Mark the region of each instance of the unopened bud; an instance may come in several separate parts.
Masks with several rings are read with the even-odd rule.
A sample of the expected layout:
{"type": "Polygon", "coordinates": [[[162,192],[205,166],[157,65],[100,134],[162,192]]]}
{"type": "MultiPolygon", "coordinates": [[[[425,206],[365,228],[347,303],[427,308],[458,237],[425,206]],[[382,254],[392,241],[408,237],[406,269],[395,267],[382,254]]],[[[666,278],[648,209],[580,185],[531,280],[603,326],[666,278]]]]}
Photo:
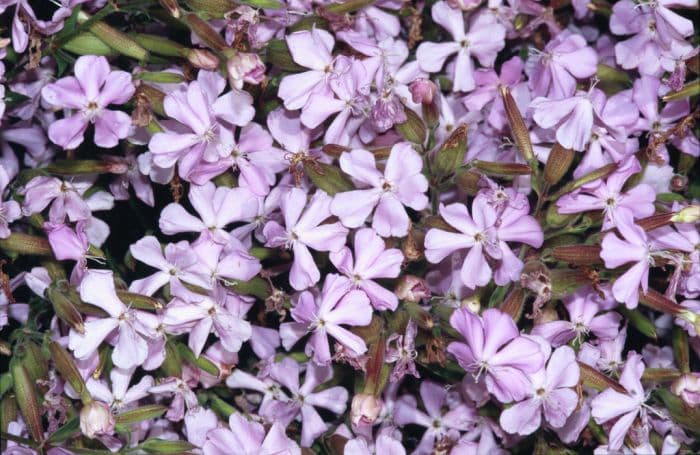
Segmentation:
{"type": "Polygon", "coordinates": [[[588,265],[603,264],[602,260],[600,257],[601,247],[597,245],[570,245],[566,246],[554,247],[552,254],[555,259],[559,261],[566,262],[573,265],[588,265]]]}
{"type": "Polygon", "coordinates": [[[700,219],[700,205],[691,205],[684,208],[673,217],[672,221],[676,223],[697,223],[700,219]]]}
{"type": "Polygon", "coordinates": [[[73,389],[80,397],[84,404],[88,404],[92,400],[89,392],[81,375],[70,354],[59,344],[55,341],[49,342],[49,348],[53,362],[63,378],[70,384],[73,389]]]}
{"type": "Polygon", "coordinates": [[[430,80],[423,78],[418,78],[409,85],[409,89],[411,93],[413,102],[419,104],[431,104],[437,92],[437,86],[430,80]]]}
{"type": "Polygon", "coordinates": [[[463,11],[470,11],[476,8],[481,4],[481,0],[448,0],[448,4],[453,8],[457,9],[461,9],[463,11]]]}
{"type": "Polygon", "coordinates": [[[179,18],[181,16],[179,6],[177,0],[159,0],[159,2],[164,9],[172,16],[175,18],[179,18]]]}
{"type": "Polygon", "coordinates": [[[95,174],[111,173],[118,174],[125,174],[128,170],[128,165],[124,162],[97,160],[57,160],[47,166],[46,170],[50,173],[60,175],[72,175],[95,174]]]}
{"type": "Polygon", "coordinates": [[[269,41],[266,47],[266,61],[285,71],[296,72],[305,70],[293,60],[286,41],[278,39],[274,39],[269,41]]]}
{"type": "Polygon", "coordinates": [[[624,394],[625,390],[619,383],[585,363],[579,361],[578,364],[580,372],[580,378],[583,384],[596,390],[602,391],[608,388],[611,388],[624,394]]]}
{"type": "Polygon", "coordinates": [[[61,47],[70,52],[79,55],[115,56],[119,54],[94,34],[88,32],[84,33],[81,33],[73,37],[64,43],[61,47]]]}
{"type": "Polygon", "coordinates": [[[559,213],[556,204],[550,204],[547,209],[545,218],[546,226],[552,228],[560,228],[569,225],[578,215],[567,214],[563,214],[559,213]]]}
{"type": "Polygon", "coordinates": [[[689,405],[693,407],[700,405],[700,373],[692,372],[691,373],[683,374],[671,384],[670,389],[672,393],[678,396],[689,405]]]}
{"type": "Polygon", "coordinates": [[[322,147],[322,151],[326,154],[334,158],[338,158],[345,152],[350,152],[352,148],[336,144],[327,144],[322,147]]]}
{"type": "Polygon", "coordinates": [[[395,290],[395,293],[399,299],[408,302],[418,303],[422,300],[431,296],[431,293],[425,280],[413,275],[404,275],[399,282],[395,290]]]}
{"type": "Polygon", "coordinates": [[[164,104],[165,93],[152,86],[146,84],[142,84],[137,89],[136,99],[145,101],[153,112],[165,117],[164,104]]]}
{"type": "Polygon", "coordinates": [[[108,405],[102,402],[97,401],[93,401],[83,407],[80,413],[80,428],[83,435],[91,439],[101,435],[110,435],[114,432],[115,426],[115,419],[108,405]]]}
{"type": "Polygon", "coordinates": [[[493,162],[477,160],[472,161],[473,166],[488,175],[504,175],[509,176],[524,175],[528,175],[532,173],[532,168],[526,164],[510,162],[493,162]]]}
{"type": "Polygon", "coordinates": [[[328,195],[333,196],[339,192],[352,191],[354,187],[351,181],[346,176],[339,167],[325,163],[315,162],[304,162],[303,169],[311,181],[319,188],[326,192],[328,195]]]}
{"type": "MultiPolygon", "coordinates": [[[[332,13],[337,14],[344,14],[354,12],[366,7],[370,5],[375,2],[372,0],[347,0],[347,1],[332,3],[326,6],[326,10],[332,13]]],[[[246,3],[251,4],[250,0],[245,2],[246,3]]]]}
{"type": "Polygon", "coordinates": [[[9,237],[0,240],[0,249],[8,253],[13,253],[23,255],[53,256],[53,252],[47,239],[42,237],[35,236],[28,234],[17,232],[12,232],[9,237]]]}
{"type": "Polygon", "coordinates": [[[422,119],[412,110],[405,108],[404,112],[406,120],[400,123],[396,123],[395,126],[397,131],[403,138],[412,143],[422,145],[426,139],[427,131],[426,127],[422,119]]]}
{"type": "Polygon", "coordinates": [[[187,4],[195,11],[204,13],[212,18],[223,18],[228,13],[232,11],[236,8],[236,3],[230,0],[187,0],[187,4]]]}
{"type": "Polygon", "coordinates": [[[570,192],[592,182],[606,177],[614,172],[618,169],[618,163],[611,163],[592,171],[571,182],[563,187],[552,199],[557,200],[562,195],[570,192]]]}
{"type": "Polygon", "coordinates": [[[133,75],[133,79],[149,82],[164,84],[175,84],[185,82],[186,80],[184,76],[175,72],[169,72],[165,71],[159,72],[142,71],[133,75]]]}
{"type": "Polygon", "coordinates": [[[189,49],[187,53],[187,59],[190,64],[197,68],[207,70],[214,70],[218,68],[219,64],[219,58],[211,52],[205,49],[189,49]]]}
{"type": "Polygon", "coordinates": [[[651,231],[660,227],[666,226],[671,223],[673,218],[676,214],[669,212],[667,213],[660,213],[652,215],[648,217],[637,220],[636,224],[646,231],[651,231]]]}
{"type": "Polygon", "coordinates": [[[410,229],[408,234],[401,244],[401,250],[406,261],[413,262],[420,260],[423,256],[424,252],[424,247],[423,249],[425,234],[423,231],[416,229],[410,229]]]}
{"type": "Polygon", "coordinates": [[[433,169],[436,175],[440,177],[450,175],[456,171],[458,167],[462,166],[467,149],[467,138],[468,128],[466,124],[460,124],[449,136],[438,150],[434,160],[434,165],[433,169]]]}
{"type": "Polygon", "coordinates": [[[573,150],[565,148],[558,143],[555,143],[548,157],[544,170],[544,180],[550,185],[554,185],[560,181],[563,176],[567,173],[573,161],[575,154],[573,150]]]}
{"type": "Polygon", "coordinates": [[[455,177],[455,182],[457,186],[469,196],[475,196],[478,192],[480,188],[479,183],[483,175],[474,170],[463,170],[458,171],[455,177]]]}
{"type": "Polygon", "coordinates": [[[184,16],[183,20],[200,39],[206,46],[215,51],[222,51],[228,46],[219,33],[207,22],[202,19],[194,13],[190,13],[184,16]]]}
{"type": "Polygon", "coordinates": [[[42,380],[48,379],[49,370],[48,365],[48,359],[44,357],[41,348],[35,343],[31,341],[27,341],[21,345],[20,353],[23,365],[27,371],[31,379],[35,382],[42,380]]]}
{"type": "Polygon", "coordinates": [[[529,131],[525,124],[518,107],[509,90],[506,86],[501,86],[500,90],[503,100],[504,106],[510,125],[513,138],[523,158],[530,164],[536,164],[536,160],[529,135],[529,131]]]}
{"type": "Polygon", "coordinates": [[[227,68],[230,84],[237,89],[242,89],[244,83],[256,85],[261,83],[265,77],[266,68],[258,54],[242,52],[237,52],[227,60],[227,68]]]}
{"type": "Polygon", "coordinates": [[[690,82],[680,89],[681,90],[671,92],[663,96],[662,99],[665,102],[680,100],[696,96],[700,93],[700,79],[695,79],[694,81],[690,82]]]}
{"type": "Polygon", "coordinates": [[[682,192],[686,190],[688,186],[688,177],[684,175],[679,174],[675,174],[671,179],[670,184],[670,189],[674,192],[682,192]]]}
{"type": "Polygon", "coordinates": [[[383,406],[383,402],[372,394],[359,393],[353,397],[350,416],[353,426],[357,427],[361,426],[372,425],[378,418],[383,406]]]}
{"type": "Polygon", "coordinates": [[[674,315],[676,315],[681,318],[687,319],[694,324],[697,319],[697,315],[688,310],[684,307],[667,298],[662,294],[652,289],[648,289],[646,293],[639,291],[639,301],[646,306],[655,310],[674,315]]]}
{"type": "Polygon", "coordinates": [[[597,67],[596,77],[602,82],[614,82],[624,84],[630,83],[630,78],[629,74],[623,71],[617,69],[613,67],[600,63],[597,67]]]}
{"type": "Polygon", "coordinates": [[[18,405],[25,422],[33,439],[37,441],[43,441],[44,434],[39,404],[38,403],[34,382],[31,378],[27,370],[19,359],[13,359],[10,366],[12,378],[13,387],[18,405]]]}
{"type": "MultiPolygon", "coordinates": [[[[501,311],[511,316],[512,319],[517,322],[521,317],[525,301],[525,292],[520,286],[516,286],[506,297],[499,307],[501,311]]],[[[470,308],[475,314],[478,314],[479,308],[475,311],[470,308]]]]}
{"type": "MultiPolygon", "coordinates": [[[[139,61],[144,61],[149,57],[149,52],[135,41],[117,29],[101,21],[90,23],[88,29],[96,36],[111,48],[124,55],[135,59],[139,61]]],[[[78,23],[83,24],[92,18],[83,11],[79,11],[77,18],[78,23]]]]}

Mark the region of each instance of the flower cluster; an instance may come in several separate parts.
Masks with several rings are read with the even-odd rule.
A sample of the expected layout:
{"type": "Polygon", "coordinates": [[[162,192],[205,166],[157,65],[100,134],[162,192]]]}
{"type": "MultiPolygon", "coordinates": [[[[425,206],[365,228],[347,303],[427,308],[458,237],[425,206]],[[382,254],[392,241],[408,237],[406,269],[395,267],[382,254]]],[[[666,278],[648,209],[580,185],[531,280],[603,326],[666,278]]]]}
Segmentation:
{"type": "Polygon", "coordinates": [[[507,0],[240,0],[0,0],[0,95],[0,450],[7,454],[156,453],[302,455],[570,453],[680,454],[700,451],[700,134],[696,124],[700,113],[700,37],[693,22],[699,0],[507,0]]]}

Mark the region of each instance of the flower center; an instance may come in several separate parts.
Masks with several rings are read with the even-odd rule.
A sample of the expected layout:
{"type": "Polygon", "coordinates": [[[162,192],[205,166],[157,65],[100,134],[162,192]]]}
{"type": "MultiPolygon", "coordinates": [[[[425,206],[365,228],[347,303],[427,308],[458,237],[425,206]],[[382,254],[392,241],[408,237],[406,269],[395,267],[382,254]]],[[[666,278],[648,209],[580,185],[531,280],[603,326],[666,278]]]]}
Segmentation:
{"type": "Polygon", "coordinates": [[[84,109],[83,114],[90,122],[94,122],[95,118],[99,116],[101,109],[99,105],[95,101],[91,101],[87,103],[84,109]]]}

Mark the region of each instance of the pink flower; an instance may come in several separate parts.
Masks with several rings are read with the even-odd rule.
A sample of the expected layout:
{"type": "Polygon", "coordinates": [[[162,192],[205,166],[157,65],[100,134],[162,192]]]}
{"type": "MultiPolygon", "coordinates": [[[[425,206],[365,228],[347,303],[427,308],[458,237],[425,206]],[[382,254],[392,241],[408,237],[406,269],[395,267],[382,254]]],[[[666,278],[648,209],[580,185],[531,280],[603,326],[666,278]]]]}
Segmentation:
{"type": "Polygon", "coordinates": [[[7,238],[10,234],[9,224],[21,217],[21,209],[19,205],[16,201],[12,200],[3,201],[3,195],[10,180],[8,173],[3,167],[0,167],[0,239],[7,238]]]}
{"type": "Polygon", "coordinates": [[[129,288],[133,292],[150,296],[168,283],[172,285],[176,282],[181,280],[185,282],[206,288],[211,288],[211,280],[197,267],[198,259],[188,242],[184,241],[166,245],[164,251],[159,241],[153,236],[146,236],[130,246],[130,254],[137,260],[157,269],[157,272],[147,277],[133,281],[129,288]]]}
{"type": "Polygon", "coordinates": [[[457,250],[469,249],[462,266],[461,277],[464,285],[471,289],[487,285],[492,277],[492,271],[487,261],[487,257],[501,262],[495,274],[496,284],[503,285],[518,278],[523,265],[508,246],[506,241],[518,241],[538,248],[543,243],[543,236],[540,226],[534,218],[526,214],[529,208],[525,205],[520,208],[514,208],[508,205],[499,217],[495,207],[490,204],[486,193],[482,192],[474,199],[471,216],[464,204],[456,203],[440,207],[440,214],[447,223],[460,231],[456,233],[434,228],[429,230],[425,238],[426,258],[433,263],[438,263],[457,250]]]}
{"type": "Polygon", "coordinates": [[[154,134],[149,141],[149,149],[152,153],[154,163],[161,168],[170,168],[179,162],[179,175],[183,178],[189,180],[201,162],[210,163],[216,162],[223,156],[229,156],[230,150],[220,150],[219,129],[227,127],[223,122],[239,126],[243,126],[249,123],[255,114],[251,95],[246,92],[234,90],[222,95],[227,81],[216,72],[200,71],[197,79],[189,84],[186,88],[172,92],[165,97],[163,104],[166,114],[180,123],[166,124],[166,131],[154,134]]]}
{"type": "Polygon", "coordinates": [[[644,230],[633,222],[630,215],[624,214],[618,218],[617,229],[622,235],[622,239],[612,232],[605,235],[601,244],[602,248],[600,255],[608,269],[614,269],[630,262],[635,264],[623,274],[615,279],[612,289],[615,299],[619,302],[624,303],[630,309],[636,308],[639,299],[638,294],[641,285],[642,292],[646,293],[648,288],[648,278],[650,266],[653,262],[650,243],[644,230]]]}
{"type": "Polygon", "coordinates": [[[456,433],[458,438],[460,431],[466,431],[472,428],[477,419],[476,410],[454,397],[448,401],[452,403],[449,409],[446,405],[448,400],[448,393],[445,387],[432,381],[425,380],[420,383],[420,395],[425,411],[417,409],[415,402],[411,403],[409,400],[399,399],[395,405],[394,414],[394,421],[399,425],[415,424],[426,428],[415,453],[426,454],[431,453],[435,443],[447,435],[456,433]]]}
{"type": "Polygon", "coordinates": [[[450,325],[464,337],[466,343],[452,341],[446,350],[456,358],[461,367],[478,379],[483,374],[488,391],[503,403],[523,400],[528,394],[531,387],[529,376],[539,371],[544,365],[544,357],[538,343],[529,338],[521,336],[516,325],[510,316],[497,309],[487,309],[481,317],[464,308],[456,309],[450,318],[450,325]]]}
{"type": "Polygon", "coordinates": [[[198,259],[195,267],[199,276],[210,277],[210,285],[206,288],[213,288],[217,283],[230,284],[240,281],[249,281],[261,271],[261,265],[258,259],[250,255],[241,242],[232,236],[226,245],[213,241],[209,235],[204,235],[192,244],[192,248],[196,254],[198,259]]]}
{"type": "Polygon", "coordinates": [[[645,413],[645,406],[646,396],[640,380],[645,368],[640,355],[633,351],[628,354],[627,361],[620,377],[619,382],[627,392],[623,394],[609,387],[591,400],[592,416],[599,425],[614,419],[618,418],[610,430],[608,446],[608,450],[617,450],[621,448],[624,438],[635,419],[641,413],[645,413]]]}
{"type": "Polygon", "coordinates": [[[615,54],[617,63],[624,69],[632,69],[637,68],[642,75],[657,75],[664,70],[673,71],[675,63],[670,54],[672,50],[682,55],[688,53],[692,50],[692,45],[682,40],[693,33],[693,24],[690,20],[679,15],[670,10],[667,6],[691,5],[695,2],[688,3],[672,0],[664,0],[653,3],[638,5],[630,0],[623,0],[615,3],[610,21],[610,29],[613,34],[620,35],[634,35],[626,40],[618,42],[615,46],[615,54]]]}
{"type": "MultiPolygon", "coordinates": [[[[500,69],[500,75],[493,69],[480,68],[475,71],[474,76],[476,87],[473,91],[463,98],[462,103],[470,112],[476,113],[487,110],[487,105],[491,103],[487,119],[489,124],[499,130],[504,129],[508,121],[500,92],[501,86],[509,87],[517,104],[525,106],[529,103],[531,96],[526,84],[521,82],[524,64],[519,56],[515,56],[503,63],[500,69]]],[[[471,139],[469,145],[473,145],[471,139]]]]}
{"type": "Polygon", "coordinates": [[[343,171],[353,177],[358,184],[368,188],[345,192],[336,194],[331,205],[331,212],[338,217],[344,225],[350,228],[361,227],[375,208],[372,226],[378,234],[384,237],[394,236],[403,237],[408,233],[410,221],[404,205],[416,210],[423,210],[428,204],[428,197],[424,194],[428,187],[428,181],[422,173],[423,160],[408,142],[403,142],[393,146],[383,174],[377,169],[374,155],[369,151],[358,149],[342,154],[339,161],[343,171]]]}
{"type": "Polygon", "coordinates": [[[213,240],[223,244],[227,243],[231,235],[223,229],[231,223],[250,219],[256,214],[258,205],[257,197],[246,188],[240,187],[235,188],[217,187],[211,181],[201,185],[191,185],[188,199],[201,218],[198,218],[188,213],[180,203],[169,203],[161,212],[159,222],[160,229],[166,234],[171,235],[186,232],[197,232],[213,236],[213,240]]]}
{"type": "Polygon", "coordinates": [[[230,309],[239,297],[227,291],[222,286],[216,286],[210,295],[203,295],[190,291],[175,281],[172,291],[175,297],[168,305],[162,322],[172,330],[185,328],[189,330],[188,345],[195,355],[199,357],[210,333],[214,332],[220,340],[224,348],[231,352],[238,352],[243,342],[247,341],[252,336],[252,329],[248,321],[243,319],[230,309]]]}
{"type": "Polygon", "coordinates": [[[582,292],[578,292],[565,298],[565,306],[569,316],[569,321],[563,320],[556,320],[535,325],[531,334],[541,336],[551,343],[553,347],[559,347],[574,339],[581,340],[590,332],[599,338],[608,339],[613,339],[618,335],[621,319],[620,314],[613,312],[600,313],[600,307],[594,299],[595,294],[586,288],[582,288],[582,292]]]}
{"type": "Polygon", "coordinates": [[[554,100],[570,97],[576,92],[577,79],[584,79],[593,76],[597,70],[598,56],[594,49],[588,46],[584,37],[566,30],[548,42],[543,52],[538,51],[533,47],[529,48],[534,51],[528,61],[529,84],[534,96],[544,96],[554,100]]]}
{"type": "Polygon", "coordinates": [[[112,409],[116,411],[123,411],[134,407],[140,400],[150,395],[149,390],[153,385],[153,378],[150,376],[143,376],[138,383],[129,387],[135,368],[126,369],[115,367],[110,372],[111,389],[105,382],[91,377],[86,381],[86,385],[92,397],[102,402],[109,404],[112,409]]]}
{"type": "Polygon", "coordinates": [[[229,428],[215,428],[206,433],[206,441],[202,448],[204,455],[225,455],[233,453],[240,454],[281,455],[300,455],[301,451],[298,445],[285,434],[284,426],[276,421],[266,433],[262,424],[247,419],[241,413],[235,412],[229,418],[229,428]]]}
{"type": "Polygon", "coordinates": [[[639,184],[632,187],[623,192],[623,187],[628,179],[642,170],[641,166],[636,158],[632,154],[621,163],[617,171],[608,177],[604,182],[600,181],[597,186],[586,188],[579,191],[562,196],[557,202],[558,213],[568,214],[596,210],[604,210],[604,216],[602,229],[606,230],[617,226],[621,211],[627,212],[626,216],[638,219],[650,216],[655,212],[656,191],[648,184],[639,184]]]}
{"type": "Polygon", "coordinates": [[[578,403],[578,396],[574,388],[579,383],[579,369],[574,350],[567,346],[559,347],[549,356],[551,350],[548,344],[542,343],[545,353],[545,357],[549,357],[546,368],[533,373],[530,377],[532,383],[528,398],[513,405],[502,412],[500,418],[501,427],[507,432],[525,436],[533,433],[540,427],[542,413],[547,422],[554,428],[561,428],[576,408],[578,403]]]}
{"type": "Polygon", "coordinates": [[[111,271],[103,270],[88,270],[80,285],[80,296],[83,301],[97,306],[107,312],[107,317],[99,319],[94,319],[84,322],[85,330],[82,334],[70,329],[68,345],[77,359],[84,359],[94,354],[105,339],[111,334],[116,332],[114,339],[115,345],[112,355],[112,360],[116,366],[127,369],[142,365],[146,359],[148,352],[148,341],[154,334],[151,315],[142,311],[132,309],[126,306],[117,296],[111,271]]]}
{"type": "Polygon", "coordinates": [[[316,128],[332,115],[338,113],[326,130],[324,142],[328,144],[350,144],[352,138],[365,120],[364,111],[367,106],[367,99],[366,92],[372,80],[372,74],[367,70],[363,61],[340,56],[335,60],[337,75],[329,80],[329,92],[312,93],[302,111],[300,118],[303,124],[310,128],[316,128]]]}
{"type": "Polygon", "coordinates": [[[296,361],[287,357],[281,361],[270,365],[270,376],[288,389],[291,397],[289,402],[290,408],[294,414],[300,418],[302,425],[300,442],[302,447],[310,447],[316,438],[327,430],[328,426],[320,416],[316,408],[323,408],[337,414],[343,414],[347,407],[348,393],[346,389],[340,386],[329,387],[315,392],[319,386],[333,378],[333,369],[330,365],[322,366],[311,362],[307,364],[304,382],[300,386],[299,377],[302,368],[296,361]]]}
{"type": "Polygon", "coordinates": [[[42,212],[50,203],[49,220],[55,223],[62,223],[66,216],[71,222],[88,219],[91,215],[90,206],[83,200],[82,196],[93,183],[85,180],[71,182],[63,181],[55,177],[39,176],[30,180],[21,191],[25,198],[23,204],[23,211],[25,215],[42,212]]]}
{"type": "Polygon", "coordinates": [[[330,348],[328,340],[329,335],[359,356],[367,351],[367,347],[363,339],[344,328],[340,325],[365,326],[370,323],[372,315],[372,308],[367,297],[363,291],[353,289],[352,282],[340,275],[328,274],[321,293],[317,298],[311,291],[305,291],[299,295],[296,303],[291,311],[291,316],[296,322],[283,323],[280,327],[280,334],[284,348],[290,350],[298,340],[309,332],[313,333],[304,351],[318,364],[328,364],[331,359],[330,348]]]}
{"type": "Polygon", "coordinates": [[[284,107],[293,111],[304,107],[312,94],[316,93],[330,95],[328,81],[333,72],[334,57],[331,53],[335,42],[333,36],[325,30],[315,27],[310,30],[305,30],[292,33],[286,36],[286,41],[293,60],[298,64],[311,70],[304,72],[285,76],[280,83],[278,95],[284,102],[284,107]]]}
{"type": "Polygon", "coordinates": [[[320,272],[308,248],[320,251],[339,251],[344,245],[348,231],[338,222],[330,224],[320,224],[331,216],[330,210],[331,198],[321,190],[317,190],[308,203],[306,192],[298,188],[292,188],[281,198],[281,210],[284,217],[285,228],[275,221],[269,221],[262,232],[267,240],[266,246],[275,247],[283,246],[294,251],[294,261],[291,268],[289,280],[292,287],[297,290],[303,290],[317,283],[320,278],[320,272]]]}
{"type": "Polygon", "coordinates": [[[423,42],[417,49],[416,58],[422,70],[429,72],[436,72],[440,71],[448,57],[453,54],[457,53],[452,75],[453,85],[453,91],[472,91],[475,86],[473,75],[474,71],[474,63],[471,57],[476,57],[483,66],[492,67],[498,53],[505,46],[505,28],[499,23],[494,21],[493,16],[486,14],[476,15],[470,25],[468,34],[464,30],[465,21],[461,10],[451,8],[446,1],[439,1],[434,4],[431,10],[433,21],[443,27],[451,34],[453,41],[437,43],[431,42],[423,42]]]}
{"type": "Polygon", "coordinates": [[[530,105],[533,110],[533,119],[541,128],[556,128],[556,141],[564,147],[578,151],[584,151],[591,137],[595,114],[593,105],[587,92],[578,92],[576,95],[561,99],[549,99],[541,97],[535,98],[530,105]]]}
{"type": "Polygon", "coordinates": [[[119,140],[128,136],[131,126],[131,118],[127,113],[106,109],[111,104],[125,104],[135,92],[130,73],[122,71],[111,71],[106,57],[88,55],[79,57],[74,64],[75,77],[66,77],[45,86],[42,90],[42,97],[48,104],[77,111],[70,116],[53,122],[49,127],[48,134],[51,141],[65,149],[73,149],[82,143],[85,130],[91,122],[95,125],[94,143],[100,147],[109,148],[116,146],[119,140]]]}
{"type": "MultiPolygon", "coordinates": [[[[216,164],[217,169],[225,170],[232,167],[239,170],[239,186],[245,187],[257,196],[264,196],[268,194],[271,186],[275,185],[277,173],[287,168],[283,152],[273,146],[273,141],[271,135],[257,123],[249,123],[240,130],[240,134],[236,138],[232,129],[224,128],[220,129],[220,155],[225,157],[216,164]]],[[[204,184],[197,174],[207,166],[200,166],[193,179],[195,183],[204,184]]]]}
{"type": "Polygon", "coordinates": [[[334,266],[351,280],[356,287],[364,291],[368,296],[373,307],[378,310],[395,310],[398,304],[398,300],[395,294],[372,280],[379,278],[397,278],[404,258],[400,250],[395,248],[385,249],[384,241],[371,228],[365,228],[357,231],[354,240],[355,260],[349,247],[343,247],[340,251],[330,253],[329,257],[334,266]]]}

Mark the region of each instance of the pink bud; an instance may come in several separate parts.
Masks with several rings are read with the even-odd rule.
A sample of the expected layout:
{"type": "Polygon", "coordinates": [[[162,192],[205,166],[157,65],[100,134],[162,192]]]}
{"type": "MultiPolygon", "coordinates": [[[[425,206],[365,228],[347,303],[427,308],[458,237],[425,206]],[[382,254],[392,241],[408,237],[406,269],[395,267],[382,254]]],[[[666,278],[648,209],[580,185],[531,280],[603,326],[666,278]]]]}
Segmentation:
{"type": "Polygon", "coordinates": [[[478,7],[482,0],[448,0],[449,6],[453,8],[460,9],[463,11],[470,11],[478,7]]]}
{"type": "Polygon", "coordinates": [[[200,69],[209,70],[214,70],[218,68],[219,62],[219,58],[211,52],[207,50],[203,49],[192,49],[188,52],[187,57],[188,61],[195,67],[200,69]]]}
{"type": "Polygon", "coordinates": [[[411,83],[409,87],[412,97],[413,102],[427,105],[432,103],[434,97],[437,92],[437,86],[431,81],[424,78],[418,78],[411,83]]]}
{"type": "Polygon", "coordinates": [[[425,280],[413,275],[404,275],[401,279],[395,290],[395,293],[400,300],[417,303],[423,299],[431,296],[431,293],[425,280]]]}
{"type": "Polygon", "coordinates": [[[383,406],[382,400],[377,399],[374,395],[361,393],[354,396],[351,405],[351,421],[354,426],[363,426],[373,424],[378,418],[383,406]]]}
{"type": "Polygon", "coordinates": [[[102,402],[92,401],[81,409],[80,416],[80,427],[82,434],[91,439],[96,436],[103,435],[110,435],[114,432],[115,424],[115,420],[108,405],[102,402]]]}
{"type": "Polygon", "coordinates": [[[244,82],[256,85],[264,80],[266,70],[265,66],[259,56],[253,53],[238,52],[227,60],[227,69],[232,87],[239,89],[243,87],[244,82]]]}
{"type": "Polygon", "coordinates": [[[670,388],[671,392],[678,396],[689,405],[693,407],[700,405],[700,373],[687,373],[689,374],[684,374],[673,382],[670,388]]]}

